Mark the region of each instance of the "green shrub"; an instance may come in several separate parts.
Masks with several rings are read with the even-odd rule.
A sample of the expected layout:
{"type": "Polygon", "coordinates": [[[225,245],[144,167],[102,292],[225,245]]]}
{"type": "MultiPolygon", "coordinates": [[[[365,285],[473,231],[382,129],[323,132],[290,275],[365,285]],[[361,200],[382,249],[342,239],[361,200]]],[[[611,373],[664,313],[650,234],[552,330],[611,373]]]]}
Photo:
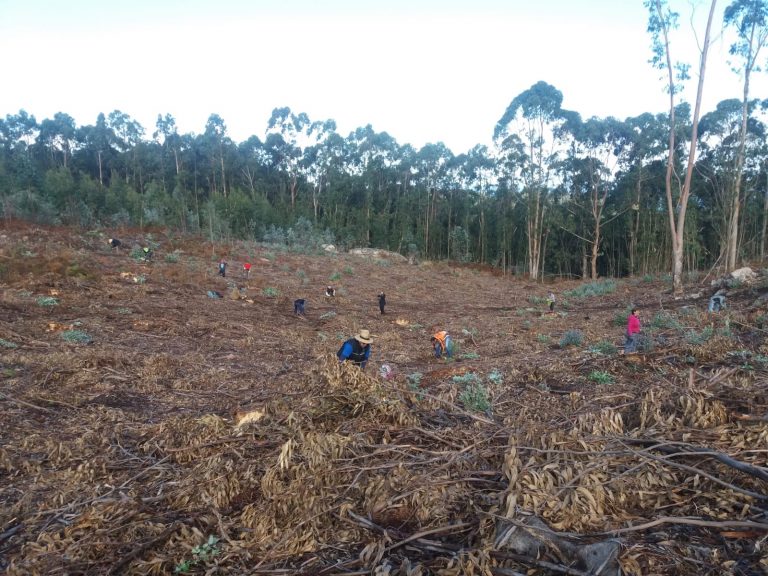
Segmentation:
{"type": "Polygon", "coordinates": [[[617,286],[616,281],[611,280],[591,282],[579,287],[565,292],[564,294],[569,297],[576,298],[583,298],[595,296],[599,296],[611,293],[615,291],[617,286]]]}
{"type": "Polygon", "coordinates": [[[132,312],[133,311],[129,308],[119,308],[115,311],[119,314],[131,314],[132,312]]]}
{"type": "Polygon", "coordinates": [[[354,275],[354,271],[352,267],[348,266],[344,268],[344,274],[351,276],[354,275]]]}
{"type": "Polygon", "coordinates": [[[599,384],[610,384],[614,381],[613,377],[610,373],[603,371],[599,371],[595,370],[589,374],[588,379],[599,384]]]}
{"type": "Polygon", "coordinates": [[[707,342],[714,334],[714,330],[711,326],[707,326],[700,332],[696,332],[695,330],[691,330],[686,333],[685,338],[686,342],[692,345],[696,346],[701,345],[707,342]]]}
{"type": "Polygon", "coordinates": [[[174,252],[175,253],[172,253],[166,254],[164,258],[166,262],[171,263],[175,263],[179,262],[180,257],[179,254],[174,252]]]}
{"type": "Polygon", "coordinates": [[[655,279],[653,275],[647,274],[643,276],[642,281],[646,283],[650,283],[654,282],[655,279]]]}
{"type": "Polygon", "coordinates": [[[466,409],[481,412],[487,412],[491,408],[490,400],[487,389],[479,382],[468,384],[458,398],[466,409]]]}
{"type": "Polygon", "coordinates": [[[187,574],[193,568],[199,565],[207,565],[214,557],[218,556],[221,552],[218,545],[219,539],[211,534],[208,539],[204,544],[196,546],[192,548],[192,559],[186,559],[181,561],[174,566],[174,574],[187,574]]]}
{"type": "Polygon", "coordinates": [[[322,320],[325,319],[327,319],[332,318],[336,316],[336,313],[332,311],[330,311],[323,314],[318,318],[322,320]]]}
{"type": "Polygon", "coordinates": [[[490,380],[493,384],[497,385],[501,385],[503,382],[503,374],[497,369],[493,369],[488,375],[488,380],[490,380]]]}
{"type": "Polygon", "coordinates": [[[271,287],[265,287],[262,292],[264,296],[269,297],[275,297],[279,296],[279,291],[277,288],[271,287]]]}
{"type": "Polygon", "coordinates": [[[651,321],[651,326],[662,329],[681,329],[681,324],[670,312],[662,310],[655,315],[651,321]]]}
{"type": "Polygon", "coordinates": [[[549,335],[545,334],[538,334],[537,337],[537,341],[545,344],[549,343],[551,339],[549,335]]]}
{"type": "Polygon", "coordinates": [[[617,350],[616,346],[612,343],[605,340],[601,340],[589,348],[589,352],[608,356],[616,354],[617,350]]]}
{"type": "Polygon", "coordinates": [[[460,355],[459,357],[463,359],[471,360],[472,359],[477,359],[480,357],[478,353],[472,352],[468,352],[470,353],[465,353],[460,355]]]}
{"type": "Polygon", "coordinates": [[[572,329],[564,333],[559,342],[559,346],[562,348],[565,348],[569,346],[580,346],[583,341],[583,334],[580,330],[576,329],[572,329]]]}
{"type": "Polygon", "coordinates": [[[18,347],[18,345],[13,342],[2,339],[0,339],[0,347],[11,349],[13,349],[18,347]]]}
{"type": "Polygon", "coordinates": [[[468,385],[474,383],[481,383],[480,379],[474,372],[468,372],[463,375],[456,375],[452,377],[452,381],[457,384],[468,385]]]}
{"type": "Polygon", "coordinates": [[[61,333],[61,337],[67,342],[87,344],[92,342],[92,338],[86,333],[82,331],[78,330],[68,330],[61,333]]]}
{"type": "Polygon", "coordinates": [[[334,272],[329,278],[330,281],[337,281],[341,278],[341,274],[338,272],[334,272]]]}
{"type": "Polygon", "coordinates": [[[617,326],[626,326],[629,317],[631,313],[631,308],[627,308],[627,309],[623,311],[616,314],[613,319],[613,324],[617,326]]]}
{"type": "Polygon", "coordinates": [[[536,296],[529,296],[527,300],[532,304],[538,306],[544,304],[546,301],[546,299],[542,297],[536,296]]]}
{"type": "Polygon", "coordinates": [[[38,297],[36,301],[37,305],[44,307],[51,307],[56,306],[60,303],[57,298],[46,296],[38,297]]]}

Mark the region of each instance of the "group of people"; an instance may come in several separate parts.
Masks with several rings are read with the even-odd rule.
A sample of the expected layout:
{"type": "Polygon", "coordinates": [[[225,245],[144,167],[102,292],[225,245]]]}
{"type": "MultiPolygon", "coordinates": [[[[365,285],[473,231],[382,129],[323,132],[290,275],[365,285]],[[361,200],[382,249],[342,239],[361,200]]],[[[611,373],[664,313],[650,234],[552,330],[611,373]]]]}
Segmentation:
{"type": "MultiPolygon", "coordinates": [[[[294,300],[294,314],[298,316],[305,316],[305,311],[306,299],[301,298],[294,300]]],[[[384,291],[378,294],[378,305],[380,310],[380,314],[385,314],[386,298],[384,291]]],[[[336,294],[336,290],[332,285],[328,285],[325,290],[325,297],[331,298],[335,298],[336,294]]]]}
{"type": "MultiPolygon", "coordinates": [[[[222,258],[219,262],[218,267],[218,274],[222,277],[226,277],[226,271],[228,264],[226,259],[222,258]]],[[[252,265],[248,261],[243,264],[243,274],[246,279],[249,279],[252,265]]]]}
{"type": "MultiPolygon", "coordinates": [[[[370,357],[371,347],[373,340],[368,329],[361,329],[357,334],[343,343],[337,354],[339,361],[343,363],[348,361],[364,369],[370,357]]],[[[453,342],[447,331],[443,330],[438,330],[431,338],[431,342],[435,358],[450,358],[453,356],[454,346],[453,342]]]]}
{"type": "MultiPolygon", "coordinates": [[[[119,252],[122,245],[122,243],[119,239],[113,238],[109,238],[107,241],[108,244],[113,251],[119,252]]],[[[142,257],[145,261],[151,261],[153,256],[153,251],[148,246],[144,246],[141,251],[142,257]]]]}

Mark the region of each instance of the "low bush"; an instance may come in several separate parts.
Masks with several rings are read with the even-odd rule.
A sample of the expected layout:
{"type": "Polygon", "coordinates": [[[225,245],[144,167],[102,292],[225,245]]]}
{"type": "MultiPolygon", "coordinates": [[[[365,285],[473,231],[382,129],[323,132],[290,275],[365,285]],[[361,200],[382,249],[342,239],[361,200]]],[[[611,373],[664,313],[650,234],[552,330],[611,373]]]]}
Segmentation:
{"type": "Polygon", "coordinates": [[[565,348],[569,346],[580,346],[583,341],[583,334],[580,330],[576,329],[572,329],[564,333],[559,342],[559,346],[562,348],[565,348]]]}

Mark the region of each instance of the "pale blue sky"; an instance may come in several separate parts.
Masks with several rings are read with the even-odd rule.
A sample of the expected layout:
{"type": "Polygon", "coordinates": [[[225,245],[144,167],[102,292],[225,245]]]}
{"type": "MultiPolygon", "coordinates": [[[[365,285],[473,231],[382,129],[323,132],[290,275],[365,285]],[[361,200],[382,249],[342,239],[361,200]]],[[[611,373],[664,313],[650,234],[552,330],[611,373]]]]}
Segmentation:
{"type": "MultiPolygon", "coordinates": [[[[185,1],[139,0],[112,2],[108,0],[0,0],[0,52],[3,56],[0,118],[24,108],[40,121],[60,111],[73,115],[78,125],[94,123],[98,113],[119,109],[141,123],[151,136],[158,113],[173,115],[181,132],[201,133],[211,112],[223,117],[231,137],[238,142],[253,134],[263,138],[272,108],[288,106],[295,112],[306,112],[312,120],[335,119],[342,135],[369,123],[378,131],[386,131],[404,145],[442,141],[458,154],[479,143],[489,145],[494,126],[514,97],[541,79],[563,92],[564,106],[583,115],[625,117],[666,111],[667,100],[657,71],[651,68],[647,16],[640,0],[395,0],[371,2],[364,0],[249,0],[185,1]]],[[[711,110],[719,100],[741,96],[741,80],[727,66],[729,40],[723,39],[711,48],[703,111],[711,110]]],[[[684,17],[673,41],[674,54],[698,68],[695,40],[688,23],[689,2],[671,0],[684,17]]],[[[752,82],[752,95],[768,98],[768,76],[759,72],[752,82]]],[[[691,81],[687,99],[693,100],[696,81],[691,81]]],[[[699,6],[699,15],[705,18],[707,6],[699,6]]],[[[720,0],[718,14],[729,3],[720,0]]]]}

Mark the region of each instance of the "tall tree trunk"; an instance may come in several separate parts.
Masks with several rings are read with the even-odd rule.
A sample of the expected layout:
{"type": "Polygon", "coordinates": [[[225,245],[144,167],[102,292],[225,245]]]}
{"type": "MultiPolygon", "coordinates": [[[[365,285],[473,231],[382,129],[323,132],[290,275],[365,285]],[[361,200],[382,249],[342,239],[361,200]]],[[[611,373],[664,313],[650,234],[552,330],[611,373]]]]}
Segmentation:
{"type": "MultiPolygon", "coordinates": [[[[663,43],[666,60],[666,69],[668,73],[668,80],[670,104],[670,129],[667,167],[665,180],[666,196],[672,244],[672,264],[673,288],[675,296],[681,296],[683,292],[682,274],[683,270],[685,221],[696,152],[698,125],[703,91],[707,57],[710,41],[710,32],[717,0],[712,0],[700,56],[699,77],[691,131],[690,147],[686,172],[677,205],[677,221],[675,221],[675,209],[672,196],[672,178],[674,169],[675,131],[675,107],[674,103],[675,83],[667,26],[662,24],[663,43]]],[[[665,22],[660,0],[655,0],[655,6],[660,22],[665,22]]]]}

